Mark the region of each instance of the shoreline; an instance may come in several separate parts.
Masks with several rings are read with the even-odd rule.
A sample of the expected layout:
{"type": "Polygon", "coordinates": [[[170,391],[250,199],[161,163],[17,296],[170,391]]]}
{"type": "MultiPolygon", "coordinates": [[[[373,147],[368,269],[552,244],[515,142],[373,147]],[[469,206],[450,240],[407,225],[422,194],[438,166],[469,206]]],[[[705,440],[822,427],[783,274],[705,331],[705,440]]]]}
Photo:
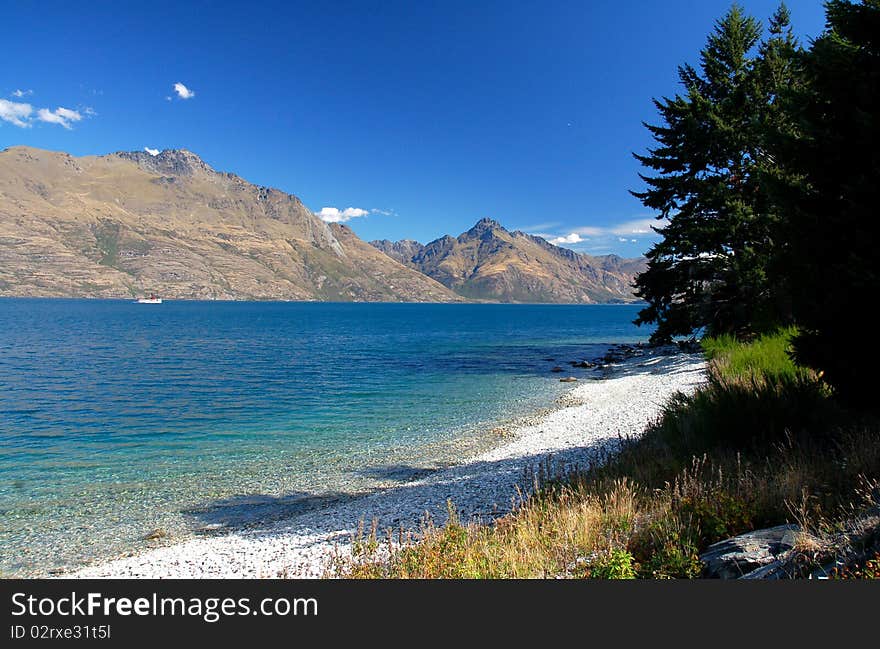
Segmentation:
{"type": "Polygon", "coordinates": [[[138,552],[130,556],[102,561],[56,576],[72,578],[314,578],[325,577],[328,565],[337,553],[345,553],[360,524],[368,529],[375,520],[379,530],[417,530],[427,513],[437,525],[447,522],[447,502],[451,501],[462,520],[491,520],[512,510],[527,475],[551,461],[557,466],[581,464],[600,450],[611,450],[619,436],[639,436],[674,392],[691,391],[704,381],[706,363],[701,353],[645,349],[605,369],[602,376],[592,376],[579,381],[550,408],[520,420],[492,448],[428,475],[259,527],[213,536],[203,536],[138,552]]]}

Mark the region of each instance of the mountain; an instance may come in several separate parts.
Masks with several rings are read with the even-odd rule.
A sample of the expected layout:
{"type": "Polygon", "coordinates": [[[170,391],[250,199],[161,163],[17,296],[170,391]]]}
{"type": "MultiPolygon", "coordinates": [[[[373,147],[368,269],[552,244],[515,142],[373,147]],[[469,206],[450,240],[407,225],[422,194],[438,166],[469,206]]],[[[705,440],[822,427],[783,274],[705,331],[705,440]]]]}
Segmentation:
{"type": "Polygon", "coordinates": [[[185,150],[166,150],[154,156],[145,152],[121,152],[107,155],[80,157],[15,145],[0,152],[0,296],[28,296],[129,297],[154,291],[169,298],[214,299],[270,299],[368,301],[461,301],[460,297],[439,283],[377,251],[344,226],[326,224],[305,207],[297,197],[272,188],[255,185],[231,173],[215,171],[196,154],[185,150]]]}
{"type": "Polygon", "coordinates": [[[394,259],[421,271],[466,298],[508,302],[599,303],[635,301],[631,285],[635,275],[645,269],[645,259],[624,259],[614,255],[594,257],[556,246],[541,238],[518,231],[510,232],[494,220],[482,219],[472,228],[456,238],[447,235],[425,245],[407,240],[398,242],[374,241],[372,245],[394,259]]]}
{"type": "Polygon", "coordinates": [[[407,239],[394,242],[386,239],[382,240],[371,241],[370,244],[390,257],[403,264],[411,267],[415,267],[412,260],[426,247],[415,240],[407,239]]]}

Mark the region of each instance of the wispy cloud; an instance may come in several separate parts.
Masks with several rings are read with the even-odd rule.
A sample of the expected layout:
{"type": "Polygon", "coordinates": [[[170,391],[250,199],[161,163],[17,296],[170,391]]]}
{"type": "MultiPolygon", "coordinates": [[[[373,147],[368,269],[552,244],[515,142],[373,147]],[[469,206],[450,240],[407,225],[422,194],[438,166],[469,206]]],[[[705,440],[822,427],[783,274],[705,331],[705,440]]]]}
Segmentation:
{"type": "Polygon", "coordinates": [[[626,222],[612,228],[610,233],[623,236],[630,235],[650,235],[655,234],[653,228],[663,229],[663,222],[653,218],[643,218],[626,222]]]}
{"type": "Polygon", "coordinates": [[[175,91],[179,98],[186,100],[194,97],[196,93],[181,82],[176,82],[173,86],[174,91],[175,91]]]}
{"type": "Polygon", "coordinates": [[[605,226],[584,226],[571,229],[571,232],[590,237],[616,236],[649,235],[654,235],[653,227],[662,228],[663,222],[653,218],[640,218],[613,225],[605,226]]]}
{"type": "Polygon", "coordinates": [[[621,244],[636,244],[643,240],[648,240],[656,235],[654,228],[662,229],[666,222],[651,218],[639,218],[611,225],[601,226],[583,226],[571,228],[554,234],[534,234],[545,239],[552,244],[583,250],[587,250],[605,249],[621,244]],[[594,246],[588,249],[587,245],[594,246]]]}
{"type": "Polygon", "coordinates": [[[558,222],[548,222],[524,226],[517,228],[522,231],[527,232],[544,232],[559,227],[562,223],[557,221],[558,222]]]}
{"type": "Polygon", "coordinates": [[[29,96],[33,94],[33,89],[15,89],[10,95],[17,98],[22,98],[26,96],[29,96]]]}
{"type": "Polygon", "coordinates": [[[383,215],[386,216],[396,216],[396,212],[393,210],[388,210],[382,209],[374,208],[370,209],[370,213],[383,215]]]}
{"type": "Polygon", "coordinates": [[[148,147],[144,147],[144,150],[152,156],[156,156],[161,152],[157,149],[152,149],[148,147]]]}
{"type": "Polygon", "coordinates": [[[662,229],[664,222],[651,218],[642,218],[604,226],[588,225],[570,229],[567,234],[560,234],[551,243],[577,243],[591,239],[609,239],[616,238],[621,242],[628,241],[633,243],[633,236],[637,239],[655,235],[653,228],[662,229]],[[575,235],[583,238],[574,241],[575,235]]]}
{"type": "Polygon", "coordinates": [[[21,128],[26,128],[31,126],[31,116],[33,112],[33,107],[27,103],[14,102],[4,99],[0,99],[0,119],[21,128]]]}
{"type": "MultiPolygon", "coordinates": [[[[53,110],[46,108],[35,109],[31,104],[22,102],[14,102],[0,98],[0,119],[21,128],[28,128],[32,126],[34,121],[56,124],[68,129],[72,129],[72,123],[78,122],[83,119],[83,114],[76,110],[60,107],[53,110]]],[[[88,108],[83,110],[87,116],[95,115],[94,111],[88,108]]]]}
{"type": "Polygon", "coordinates": [[[330,223],[338,223],[348,221],[353,218],[362,217],[369,215],[370,211],[365,209],[352,207],[346,208],[342,210],[334,207],[323,207],[316,215],[324,221],[330,223]]]}
{"type": "Polygon", "coordinates": [[[37,111],[37,119],[41,121],[60,125],[67,129],[72,129],[71,123],[83,120],[82,114],[77,111],[62,107],[58,107],[53,111],[47,108],[42,108],[37,111]]]}

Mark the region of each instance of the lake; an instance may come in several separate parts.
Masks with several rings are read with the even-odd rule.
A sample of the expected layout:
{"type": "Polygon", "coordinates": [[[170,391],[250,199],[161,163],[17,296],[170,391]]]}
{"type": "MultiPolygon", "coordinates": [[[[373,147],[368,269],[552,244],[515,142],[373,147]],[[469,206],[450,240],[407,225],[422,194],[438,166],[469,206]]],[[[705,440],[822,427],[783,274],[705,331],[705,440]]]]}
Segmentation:
{"type": "Polygon", "coordinates": [[[491,428],[550,404],[568,388],[550,368],[561,364],[569,375],[588,376],[588,370],[571,369],[567,361],[600,357],[610,344],[645,340],[651,331],[631,325],[639,306],[201,302],[172,301],[159,305],[140,305],[121,300],[30,299],[0,298],[0,575],[34,575],[144,548],[156,543],[260,523],[409,478],[495,443],[491,428]],[[168,537],[158,542],[144,539],[158,528],[168,537]]]}

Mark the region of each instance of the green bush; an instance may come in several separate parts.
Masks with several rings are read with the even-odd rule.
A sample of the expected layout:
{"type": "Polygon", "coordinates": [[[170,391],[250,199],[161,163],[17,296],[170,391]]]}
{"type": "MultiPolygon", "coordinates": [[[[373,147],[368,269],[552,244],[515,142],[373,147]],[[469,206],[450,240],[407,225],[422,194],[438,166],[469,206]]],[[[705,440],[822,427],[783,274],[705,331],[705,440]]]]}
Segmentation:
{"type": "Polygon", "coordinates": [[[767,375],[764,379],[753,378],[747,381],[732,381],[711,372],[707,386],[690,395],[678,394],[667,403],[659,421],[649,428],[649,434],[656,434],[679,455],[699,454],[712,449],[743,449],[766,446],[784,439],[790,435],[798,436],[802,434],[823,436],[842,421],[842,413],[831,399],[827,387],[814,377],[797,377],[767,375]]]}
{"type": "Polygon", "coordinates": [[[600,579],[635,579],[637,576],[633,555],[622,549],[613,549],[590,565],[587,576],[591,578],[600,579]]]}

